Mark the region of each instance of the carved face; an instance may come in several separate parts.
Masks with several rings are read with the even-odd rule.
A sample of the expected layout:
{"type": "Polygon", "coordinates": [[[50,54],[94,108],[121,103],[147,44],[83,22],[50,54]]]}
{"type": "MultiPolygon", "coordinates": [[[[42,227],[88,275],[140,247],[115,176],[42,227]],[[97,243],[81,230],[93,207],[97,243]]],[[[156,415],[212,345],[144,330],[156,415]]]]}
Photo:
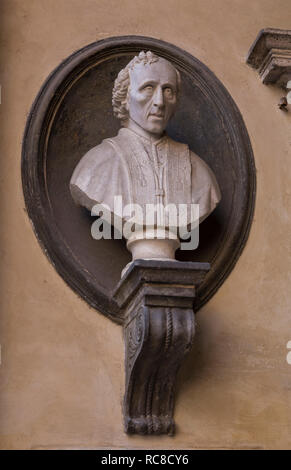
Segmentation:
{"type": "Polygon", "coordinates": [[[163,59],[159,59],[158,61],[151,64],[137,64],[130,72],[130,84],[128,94],[128,100],[127,104],[130,118],[141,127],[145,130],[151,133],[161,135],[165,129],[169,120],[175,111],[177,100],[177,75],[173,66],[167,61],[163,59]]]}

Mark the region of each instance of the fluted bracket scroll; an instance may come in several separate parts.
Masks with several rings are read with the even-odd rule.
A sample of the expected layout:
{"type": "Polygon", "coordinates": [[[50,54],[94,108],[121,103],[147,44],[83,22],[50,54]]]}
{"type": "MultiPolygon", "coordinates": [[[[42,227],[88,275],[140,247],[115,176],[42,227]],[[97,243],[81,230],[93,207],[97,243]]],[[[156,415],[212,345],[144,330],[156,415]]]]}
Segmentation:
{"type": "Polygon", "coordinates": [[[124,314],[125,363],[126,379],[124,402],[124,415],[125,431],[130,434],[174,434],[173,410],[174,406],[174,386],[177,373],[184,357],[190,349],[194,338],[195,324],[193,305],[196,287],[202,282],[210,267],[208,263],[195,263],[171,261],[136,260],[119,283],[114,295],[124,314]]]}

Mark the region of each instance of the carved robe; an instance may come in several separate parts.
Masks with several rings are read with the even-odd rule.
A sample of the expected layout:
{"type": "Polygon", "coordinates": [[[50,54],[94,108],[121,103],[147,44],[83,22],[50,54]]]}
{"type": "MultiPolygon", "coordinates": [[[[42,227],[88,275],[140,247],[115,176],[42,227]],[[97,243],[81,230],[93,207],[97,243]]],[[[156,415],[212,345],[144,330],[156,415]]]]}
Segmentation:
{"type": "Polygon", "coordinates": [[[99,145],[91,149],[81,160],[75,169],[70,182],[71,193],[76,203],[85,207],[90,210],[97,203],[109,205],[111,211],[114,212],[114,196],[121,195],[123,206],[130,204],[140,204],[144,209],[146,204],[161,204],[165,206],[169,204],[199,204],[199,218],[200,222],[210,214],[216,206],[220,199],[220,192],[214,175],[209,167],[195,154],[191,151],[187,145],[176,142],[166,135],[157,141],[153,141],[127,128],[121,128],[117,136],[105,140],[99,145]]]}

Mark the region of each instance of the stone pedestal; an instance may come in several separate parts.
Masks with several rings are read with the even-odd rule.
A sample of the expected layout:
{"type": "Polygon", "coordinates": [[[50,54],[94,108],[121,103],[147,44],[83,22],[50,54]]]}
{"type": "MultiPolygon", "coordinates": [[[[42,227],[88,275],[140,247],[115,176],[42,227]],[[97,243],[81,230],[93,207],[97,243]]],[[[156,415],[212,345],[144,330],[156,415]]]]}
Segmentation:
{"type": "Polygon", "coordinates": [[[195,289],[204,279],[210,268],[209,263],[200,263],[154,260],[135,260],[117,286],[114,296],[124,315],[125,362],[126,378],[124,404],[124,412],[125,432],[132,434],[174,434],[173,410],[174,406],[174,389],[175,379],[183,358],[189,351],[193,341],[195,329],[195,321],[193,307],[195,295],[195,289]]]}

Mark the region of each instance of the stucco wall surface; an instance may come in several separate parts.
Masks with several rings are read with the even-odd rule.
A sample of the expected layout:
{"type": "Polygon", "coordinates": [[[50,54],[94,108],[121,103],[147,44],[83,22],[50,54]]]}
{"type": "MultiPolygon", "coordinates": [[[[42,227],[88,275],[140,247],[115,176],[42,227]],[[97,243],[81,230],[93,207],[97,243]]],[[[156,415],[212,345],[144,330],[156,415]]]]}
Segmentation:
{"type": "Polygon", "coordinates": [[[257,73],[245,64],[246,53],[260,29],[265,27],[290,28],[291,0],[1,0],[0,76],[2,101],[0,108],[0,198],[1,214],[0,237],[1,262],[0,323],[1,360],[0,375],[0,447],[4,449],[75,448],[291,448],[291,367],[286,360],[286,344],[291,338],[291,272],[290,268],[291,198],[291,114],[280,111],[277,106],[282,91],[261,84],[257,73]],[[206,64],[225,85],[240,109],[252,142],[257,171],[257,194],[255,214],[249,240],[233,272],[214,297],[197,315],[198,329],[194,346],[179,375],[175,416],[177,431],[175,437],[129,437],[123,433],[121,408],[124,385],[122,329],[90,308],[70,290],[45,257],[35,237],[26,213],[22,192],[20,168],[21,144],[26,119],[35,96],[48,74],[72,52],[91,42],[107,37],[128,34],[144,35],[162,39],[183,48],[206,64]]]}

